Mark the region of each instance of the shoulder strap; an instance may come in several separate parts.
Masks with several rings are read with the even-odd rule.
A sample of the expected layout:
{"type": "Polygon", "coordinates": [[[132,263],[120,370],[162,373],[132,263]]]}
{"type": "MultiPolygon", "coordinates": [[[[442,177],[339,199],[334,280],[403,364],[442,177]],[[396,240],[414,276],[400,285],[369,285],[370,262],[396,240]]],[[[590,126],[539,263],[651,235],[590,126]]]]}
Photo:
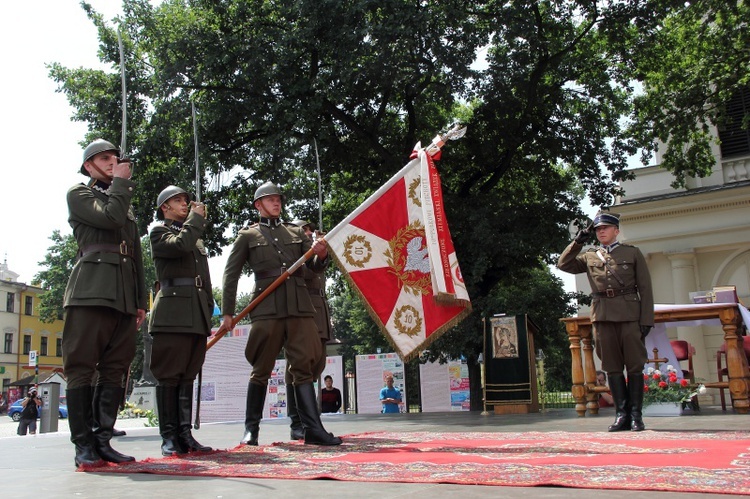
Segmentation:
{"type": "Polygon", "coordinates": [[[599,258],[619,283],[622,287],[623,286],[625,285],[624,281],[616,272],[610,265],[608,261],[606,260],[602,254],[600,249],[599,248],[596,252],[596,253],[599,258]]]}
{"type": "Polygon", "coordinates": [[[263,235],[265,239],[285,257],[289,260],[291,266],[297,259],[287,253],[284,248],[280,247],[277,242],[273,239],[267,231],[268,229],[261,224],[257,227],[259,232],[263,235]]]}

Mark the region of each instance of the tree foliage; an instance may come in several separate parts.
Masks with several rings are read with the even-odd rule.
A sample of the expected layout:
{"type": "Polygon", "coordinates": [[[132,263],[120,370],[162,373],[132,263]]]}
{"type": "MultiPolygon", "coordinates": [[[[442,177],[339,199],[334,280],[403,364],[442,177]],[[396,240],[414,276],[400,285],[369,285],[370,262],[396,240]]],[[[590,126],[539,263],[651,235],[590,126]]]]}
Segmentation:
{"type": "Polygon", "coordinates": [[[45,290],[40,296],[39,313],[41,322],[51,323],[64,315],[63,303],[64,299],[64,294],[70,274],[75,264],[78,248],[76,241],[72,234],[63,236],[59,230],[54,230],[50,238],[52,244],[47,250],[44,260],[38,263],[43,269],[34,276],[34,282],[45,290]]]}
{"type": "MultiPolygon", "coordinates": [[[[99,30],[101,61],[112,64],[110,72],[50,65],[50,74],[75,108],[74,119],[89,123],[87,139],[119,136],[121,115],[116,28],[123,31],[127,60],[129,136],[139,187],[134,203],[143,229],[152,218],[156,194],[169,183],[190,187],[194,181],[191,101],[198,108],[198,134],[205,196],[213,223],[205,238],[214,255],[253,214],[250,201],[256,186],[269,179],[283,186],[293,216],[314,220],[317,206],[314,144],[319,152],[324,193],[324,226],[330,229],[400,168],[418,140],[426,141],[454,119],[468,125],[467,137],[450,145],[439,165],[448,215],[464,277],[477,312],[433,348],[447,355],[475,356],[481,343],[480,320],[499,309],[540,319],[551,343],[563,333],[555,318],[570,311],[560,284],[547,274],[546,266],[566,243],[568,222],[579,213],[578,203],[585,194],[596,205],[611,205],[620,181],[632,175],[627,160],[641,150],[646,162],[661,142],[669,142],[661,165],[673,171],[678,185],[688,176],[706,174],[716,161],[708,155],[708,127],[724,120],[721,102],[748,83],[746,2],[655,0],[420,1],[312,0],[269,2],[258,0],[165,0],[154,6],[149,0],[123,0],[123,16],[109,23],[83,1],[82,5],[99,30]]],[[[338,286],[334,302],[339,324],[357,338],[350,348],[375,348],[382,340],[350,292],[338,286]]]]}

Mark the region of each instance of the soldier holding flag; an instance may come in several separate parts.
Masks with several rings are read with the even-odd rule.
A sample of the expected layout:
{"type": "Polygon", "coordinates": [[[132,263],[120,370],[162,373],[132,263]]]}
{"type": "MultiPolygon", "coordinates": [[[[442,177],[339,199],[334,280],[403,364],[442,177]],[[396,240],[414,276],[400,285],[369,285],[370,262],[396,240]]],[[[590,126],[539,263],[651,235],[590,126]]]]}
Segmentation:
{"type": "MultiPolygon", "coordinates": [[[[321,423],[313,384],[315,363],[321,358],[321,346],[314,318],[316,313],[305,283],[303,272],[295,271],[250,313],[251,325],[245,355],[252,368],[246,403],[245,433],[241,444],[258,445],[259,425],[263,410],[269,378],[279,353],[284,347],[293,381],[294,394],[304,431],[305,444],[340,445],[341,439],[327,432],[321,423]]],[[[255,275],[253,298],[259,295],[310,249],[316,254],[307,264],[314,271],[321,271],[326,264],[327,250],[325,243],[320,241],[312,242],[299,227],[280,221],[283,197],[277,185],[267,181],[256,190],[253,202],[260,215],[258,222],[241,229],[231,249],[224,273],[222,306],[224,315],[222,328],[229,331],[233,330],[233,316],[235,311],[238,280],[246,263],[255,275]]]]}

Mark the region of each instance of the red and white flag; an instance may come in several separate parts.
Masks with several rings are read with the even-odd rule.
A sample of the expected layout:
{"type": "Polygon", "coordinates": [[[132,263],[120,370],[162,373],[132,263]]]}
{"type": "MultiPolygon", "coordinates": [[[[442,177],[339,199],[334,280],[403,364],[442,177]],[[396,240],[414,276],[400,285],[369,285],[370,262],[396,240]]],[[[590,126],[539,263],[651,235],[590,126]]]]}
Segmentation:
{"type": "Polygon", "coordinates": [[[363,299],[371,316],[383,331],[401,358],[407,361],[425,349],[444,332],[458,323],[471,312],[471,304],[459,267],[444,210],[440,178],[430,155],[417,143],[416,157],[324,237],[337,263],[363,299]]]}

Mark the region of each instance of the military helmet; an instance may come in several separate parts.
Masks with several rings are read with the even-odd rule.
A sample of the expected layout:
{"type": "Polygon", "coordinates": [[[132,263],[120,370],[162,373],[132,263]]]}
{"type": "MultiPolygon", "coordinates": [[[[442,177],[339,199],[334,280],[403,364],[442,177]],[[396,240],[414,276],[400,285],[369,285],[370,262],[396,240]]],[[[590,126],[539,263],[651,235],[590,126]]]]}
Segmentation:
{"type": "Polygon", "coordinates": [[[171,185],[162,190],[160,194],[158,195],[156,209],[157,207],[157,218],[161,220],[163,219],[163,213],[160,208],[166,202],[170,199],[178,195],[185,194],[189,196],[187,192],[183,189],[177,186],[171,185]]]}
{"type": "Polygon", "coordinates": [[[96,139],[87,146],[84,151],[82,164],[80,170],[82,174],[89,176],[88,172],[83,165],[87,161],[89,160],[97,154],[107,151],[114,151],[119,156],[120,152],[118,147],[114,145],[110,142],[103,139],[96,139]]]}
{"type": "Polygon", "coordinates": [[[267,196],[274,195],[279,195],[284,202],[284,197],[278,186],[272,182],[268,181],[259,186],[256,190],[254,196],[253,203],[262,198],[267,196]]]}
{"type": "Polygon", "coordinates": [[[301,219],[297,219],[290,222],[294,225],[301,228],[308,226],[313,230],[315,229],[315,224],[301,219]]]}

